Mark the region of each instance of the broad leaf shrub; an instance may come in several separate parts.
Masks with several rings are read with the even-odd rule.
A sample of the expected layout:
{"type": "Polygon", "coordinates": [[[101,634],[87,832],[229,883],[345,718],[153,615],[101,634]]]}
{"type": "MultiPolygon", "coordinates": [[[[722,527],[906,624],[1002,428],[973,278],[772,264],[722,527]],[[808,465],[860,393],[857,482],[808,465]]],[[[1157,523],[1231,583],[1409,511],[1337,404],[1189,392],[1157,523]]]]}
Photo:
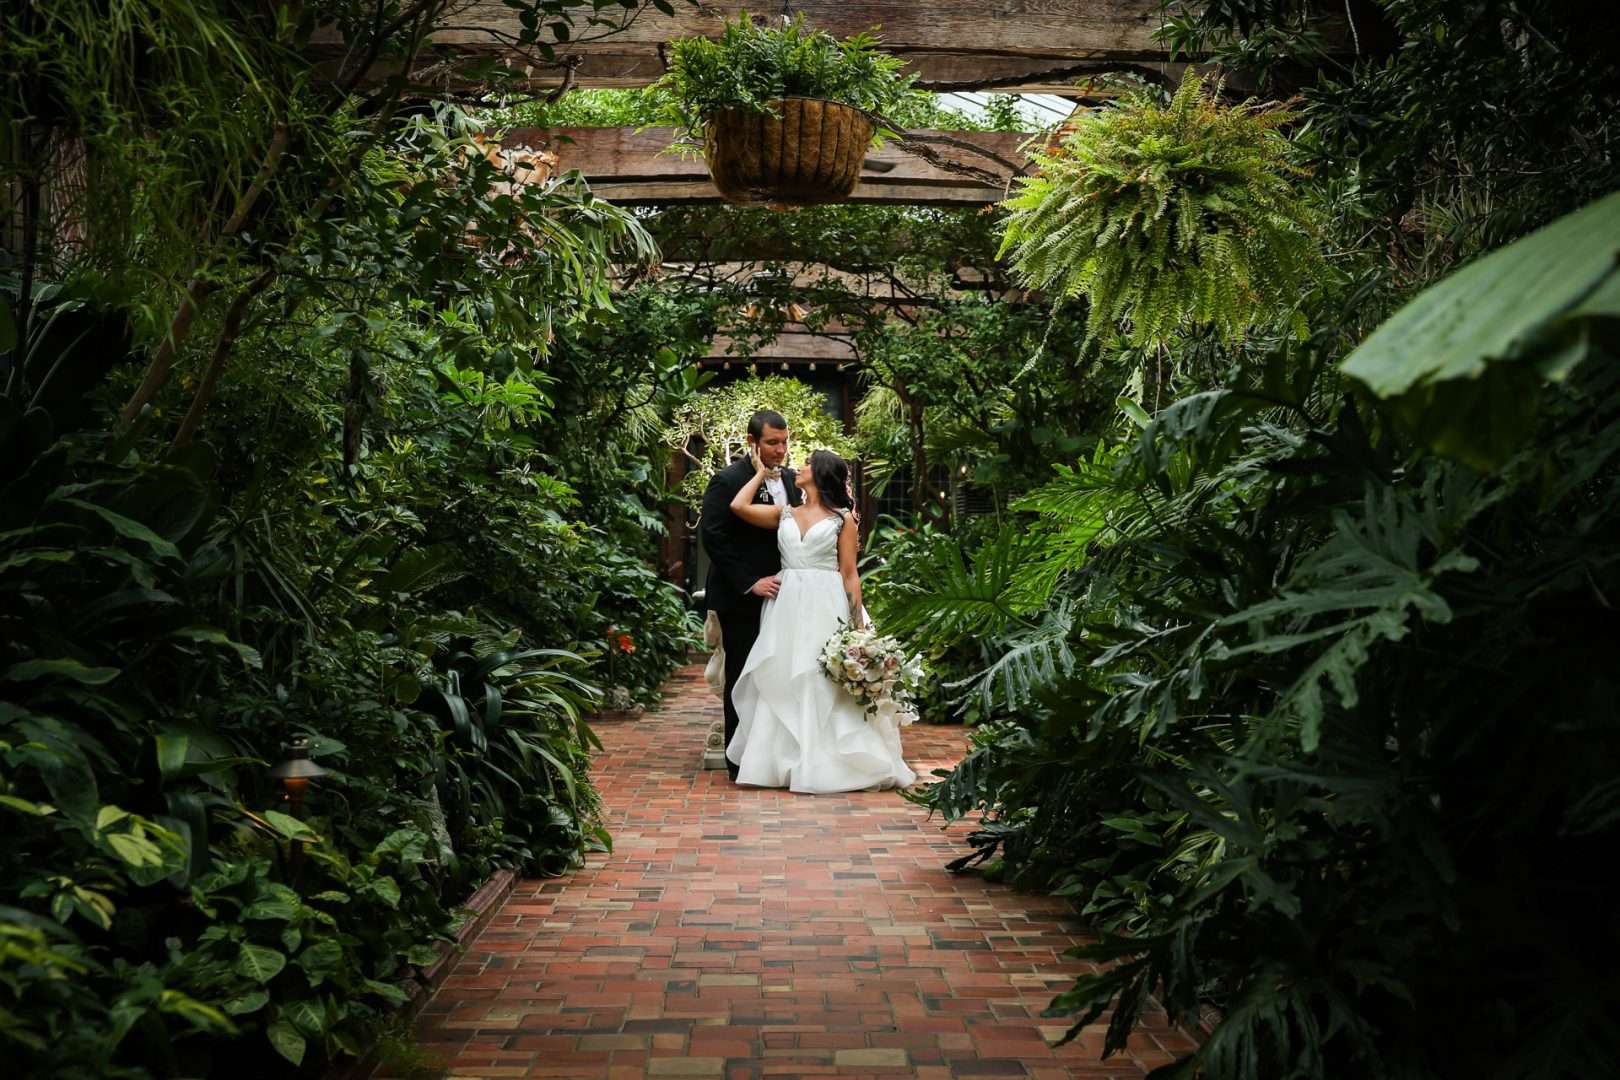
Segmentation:
{"type": "Polygon", "coordinates": [[[918,716],[927,722],[976,724],[991,715],[990,703],[980,689],[980,673],[996,659],[1001,642],[995,638],[956,633],[945,627],[928,627],[900,602],[899,597],[949,596],[952,622],[959,616],[973,622],[1001,608],[1006,559],[984,558],[974,566],[963,552],[979,542],[1004,536],[1011,544],[1011,533],[999,534],[995,518],[970,519],[948,532],[927,522],[914,525],[886,516],[873,529],[871,544],[862,561],[863,579],[883,597],[885,616],[881,624],[885,631],[911,636],[929,672],[916,694],[918,716]]]}
{"type": "MultiPolygon", "coordinates": [[[[1380,46],[1352,81],[1313,89],[1298,150],[1317,164],[1311,184],[1343,272],[1271,307],[1238,347],[1212,342],[1213,331],[1169,324],[1158,341],[1178,378],[1165,403],[1121,403],[1130,421],[1095,433],[1098,449],[1013,504],[1019,517],[994,538],[914,547],[868,594],[878,620],[918,645],[986,658],[971,681],[987,711],[967,758],[915,797],[947,818],[976,817],[973,850],[954,865],[1072,897],[1102,938],[1076,955],[1101,966],[1051,1003],[1050,1016],[1105,1026],[1108,1052],[1124,1048],[1151,995],[1187,1023],[1210,1001],[1225,1015],[1206,1045],[1160,1073],[1188,1077],[1579,1077],[1605,1075],[1620,1049],[1620,988],[1603,961],[1618,946],[1596,875],[1618,851],[1613,624],[1620,405],[1605,264],[1517,247],[1471,268],[1494,288],[1540,266],[1536,303],[1482,308],[1458,283],[1441,313],[1418,294],[1403,329],[1505,335],[1512,352],[1482,347],[1439,375],[1436,340],[1384,353],[1385,384],[1342,362],[1417,285],[1615,189],[1611,125],[1595,101],[1614,88],[1612,66],[1599,73],[1585,26],[1551,5],[1463,4],[1380,4],[1360,29],[1380,46]],[[1509,365],[1538,373],[1532,395],[1489,397],[1490,379],[1442,384],[1453,374],[1509,365]],[[1539,123],[1503,120],[1504,93],[1539,123]],[[1398,395],[1441,385],[1422,408],[1398,395]],[[1296,308],[1311,333],[1283,332],[1296,308]],[[1545,184],[1549,161],[1570,185],[1545,184]]],[[[1243,26],[1227,55],[1274,43],[1291,16],[1270,4],[1202,6],[1211,21],[1243,26]]],[[[1106,352],[1129,325],[1091,328],[1106,352]]]]}
{"type": "Polygon", "coordinates": [[[507,192],[454,110],[402,118],[374,140],[348,109],[303,112],[316,147],[360,146],[353,173],[313,150],[283,162],[272,208],[207,271],[232,300],[203,306],[185,362],[127,426],[114,420],[162,326],[178,253],[142,246],[142,213],[163,203],[188,158],[136,159],[152,202],[123,202],[131,235],[90,226],[97,244],[57,249],[0,278],[0,347],[8,351],[0,436],[0,867],[0,1059],[19,1077],[290,1076],[351,1060],[390,1020],[402,988],[458,925],[456,906],[497,867],[555,875],[608,844],[589,774],[591,713],[606,689],[600,652],[606,625],[632,625],[641,639],[631,691],[645,701],[695,638],[682,597],[653,573],[662,473],[652,433],[690,390],[691,327],[650,305],[610,309],[610,267],[644,263],[654,248],[635,220],[567,179],[507,192]],[[295,820],[267,771],[298,736],[331,774],[310,786],[304,821],[295,820]]]}
{"type": "MultiPolygon", "coordinates": [[[[305,826],[277,810],[263,758],[295,731],[312,731],[273,708],[250,727],[219,723],[213,704],[264,659],[208,621],[209,594],[228,566],[209,529],[215,518],[196,471],[210,462],[195,454],[187,466],[129,467],[69,439],[49,447],[9,486],[0,590],[7,650],[3,720],[7,928],[4,1017],[8,1056],[29,1075],[144,1075],[143,1062],[194,1074],[205,1071],[214,1037],[263,1030],[288,1060],[300,1061],[310,1040],[332,1053],[358,1049],[359,1023],[404,999],[396,982],[447,923],[438,881],[423,869],[420,800],[394,798],[363,776],[332,778],[333,789],[387,808],[375,827],[394,830],[390,838],[321,814],[305,826]],[[289,841],[308,844],[308,904],[282,882],[289,841]]],[[[12,413],[6,446],[21,453],[49,422],[19,423],[12,413]]]]}
{"type": "Polygon", "coordinates": [[[1210,1040],[1165,1076],[1597,1076],[1615,1056],[1620,985],[1584,958],[1617,945],[1589,867],[1614,855],[1618,841],[1611,596],[1620,583],[1620,385],[1611,351],[1595,338],[1564,382],[1547,384],[1532,428],[1498,469],[1484,473],[1424,451],[1403,417],[1342,393],[1343,338],[1321,333],[1300,344],[1277,339],[1241,382],[1185,397],[1155,416],[1133,442],[1097,454],[1016,505],[1028,515],[966,557],[948,543],[928,547],[904,580],[872,590],[878,620],[935,648],[969,642],[997,657],[978,678],[997,719],[976,732],[973,752],[916,798],[952,819],[979,813],[974,852],[957,862],[1074,897],[1102,934],[1076,957],[1107,963],[1051,1003],[1078,1030],[1109,1011],[1106,1051],[1122,1050],[1150,995],[1189,1023],[1209,998],[1226,1013],[1210,1040]]]}
{"type": "MultiPolygon", "coordinates": [[[[1611,932],[1584,917],[1602,904],[1585,866],[1614,847],[1613,667],[1603,662],[1610,620],[1602,599],[1620,578],[1612,475],[1620,448],[1620,382],[1596,368],[1563,393],[1530,445],[1492,478],[1434,458],[1405,471],[1399,431],[1370,432],[1349,405],[1295,436],[1235,402],[1193,434],[1198,445],[1245,427],[1232,452],[1187,469],[1190,449],[1163,455],[1162,429],[1150,431],[1119,473],[1118,490],[1143,496],[1162,527],[1142,518],[1059,587],[1075,608],[1074,670],[1027,674],[1001,694],[1024,694],[1026,721],[982,728],[972,755],[924,798],[951,817],[985,811],[976,854],[1021,881],[1075,895],[1104,932],[1103,944],[1076,955],[1118,962],[1053,1001],[1052,1012],[1088,1024],[1110,1005],[1109,1048],[1121,1048],[1149,992],[1184,1017],[1213,996],[1228,1016],[1188,1067],[1221,1076],[1323,1076],[1337,1062],[1372,1075],[1592,1075],[1613,1052],[1614,983],[1577,959],[1611,932]],[[1530,1031],[1547,1024],[1564,1032],[1558,1045],[1538,1047],[1530,1031]],[[1479,1031],[1480,1013],[1499,1017],[1502,1028],[1479,1031]]],[[[1088,521],[1043,516],[1035,527],[1048,551],[1088,521]]]]}
{"type": "MultiPolygon", "coordinates": [[[[34,463],[6,486],[0,527],[0,813],[6,817],[1,1038],[27,1075],[205,1075],[241,1054],[233,1040],[267,1040],[263,1074],[356,1053],[454,924],[453,905],[496,866],[560,873],[607,842],[590,776],[585,717],[604,691],[584,654],[598,648],[600,620],[669,619],[640,637],[644,687],[684,660],[692,621],[677,593],[606,536],[615,529],[571,520],[566,485],[552,477],[520,499],[522,467],[495,463],[518,450],[482,425],[489,401],[446,392],[414,353],[389,372],[402,425],[349,473],[336,454],[318,454],[278,482],[271,466],[304,456],[327,436],[296,378],[280,396],[259,385],[221,388],[219,426],[206,434],[259,450],[228,465],[203,442],[154,466],[90,431],[53,437],[48,415],[8,413],[8,457],[34,463]],[[307,822],[296,822],[266,774],[288,740],[303,735],[331,775],[311,787],[307,822]],[[498,553],[503,574],[529,568],[524,585],[567,584],[574,599],[557,606],[489,593],[503,578],[479,565],[498,553]],[[293,888],[291,845],[302,848],[302,880],[293,888]]],[[[266,386],[307,359],[267,350],[266,386]]]]}

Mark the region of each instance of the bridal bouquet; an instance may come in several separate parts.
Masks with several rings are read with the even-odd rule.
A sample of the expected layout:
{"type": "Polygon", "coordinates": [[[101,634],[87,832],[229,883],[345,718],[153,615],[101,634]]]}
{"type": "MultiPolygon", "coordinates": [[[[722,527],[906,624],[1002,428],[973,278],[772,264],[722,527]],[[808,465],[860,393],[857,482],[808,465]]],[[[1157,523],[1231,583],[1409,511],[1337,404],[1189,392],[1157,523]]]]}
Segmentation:
{"type": "Polygon", "coordinates": [[[916,659],[907,657],[896,638],[876,634],[875,630],[845,626],[832,636],[825,645],[820,658],[822,668],[833,682],[856,698],[870,717],[874,715],[891,717],[901,724],[908,724],[916,720],[912,696],[922,675],[921,668],[916,659]]]}

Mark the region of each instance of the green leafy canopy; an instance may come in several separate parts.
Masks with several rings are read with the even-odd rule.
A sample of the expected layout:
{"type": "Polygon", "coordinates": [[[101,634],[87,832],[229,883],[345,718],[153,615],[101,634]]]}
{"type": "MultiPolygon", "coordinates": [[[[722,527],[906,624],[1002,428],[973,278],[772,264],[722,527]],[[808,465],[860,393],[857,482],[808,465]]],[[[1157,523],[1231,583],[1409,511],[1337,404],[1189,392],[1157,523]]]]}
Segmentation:
{"type": "Polygon", "coordinates": [[[773,409],[787,420],[792,446],[789,462],[808,459],[809,452],[823,448],[852,457],[854,444],[843,434],[838,420],[827,412],[820,391],[794,378],[773,376],[762,378],[751,372],[749,376],[691,399],[676,412],[665,432],[665,443],[686,455],[692,467],[680,490],[695,502],[700,500],[710,476],[747,453],[747,421],[756,410],[773,409]]]}

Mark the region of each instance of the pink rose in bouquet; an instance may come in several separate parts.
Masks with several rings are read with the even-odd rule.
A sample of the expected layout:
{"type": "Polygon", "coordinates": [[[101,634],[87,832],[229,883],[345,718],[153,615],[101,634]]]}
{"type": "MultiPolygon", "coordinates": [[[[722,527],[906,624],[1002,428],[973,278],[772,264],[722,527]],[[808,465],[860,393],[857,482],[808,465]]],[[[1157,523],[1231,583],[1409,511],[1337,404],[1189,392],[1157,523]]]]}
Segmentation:
{"type": "Polygon", "coordinates": [[[913,695],[923,673],[917,659],[906,655],[897,639],[879,635],[870,628],[861,629],[845,626],[829,639],[821,654],[821,666],[831,680],[860,703],[869,719],[875,715],[891,717],[901,724],[914,722],[913,695]]]}

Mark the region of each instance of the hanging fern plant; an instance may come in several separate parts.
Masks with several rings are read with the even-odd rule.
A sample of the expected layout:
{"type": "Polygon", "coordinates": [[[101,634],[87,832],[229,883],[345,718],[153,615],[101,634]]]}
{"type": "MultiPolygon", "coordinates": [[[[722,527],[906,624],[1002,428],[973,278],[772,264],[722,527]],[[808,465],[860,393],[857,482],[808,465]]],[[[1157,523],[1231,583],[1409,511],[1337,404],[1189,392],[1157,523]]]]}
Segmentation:
{"type": "Polygon", "coordinates": [[[1286,160],[1287,141],[1276,129],[1292,116],[1248,104],[1228,108],[1217,101],[1219,87],[1190,72],[1166,107],[1139,92],[1090,114],[1031,154],[1039,172],[1021,180],[1022,190],[1003,204],[1012,211],[999,255],[1012,251],[1015,267],[1029,285],[1067,297],[1087,297],[1091,311],[1088,341],[1117,321],[1135,345],[1160,343],[1176,331],[1204,324],[1229,343],[1241,340],[1253,327],[1271,324],[1291,313],[1302,282],[1316,271],[1316,230],[1308,205],[1292,183],[1303,173],[1286,160]]]}

